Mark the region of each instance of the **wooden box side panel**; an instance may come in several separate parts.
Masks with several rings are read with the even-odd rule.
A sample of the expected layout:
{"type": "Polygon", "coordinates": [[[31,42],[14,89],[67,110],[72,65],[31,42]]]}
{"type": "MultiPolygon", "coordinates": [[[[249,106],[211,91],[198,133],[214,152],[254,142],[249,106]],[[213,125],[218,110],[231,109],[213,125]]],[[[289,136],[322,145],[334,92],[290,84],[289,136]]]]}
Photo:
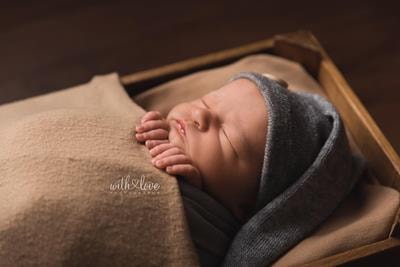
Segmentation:
{"type": "Polygon", "coordinates": [[[228,64],[248,55],[260,53],[271,53],[274,43],[273,39],[269,38],[261,41],[256,42],[240,47],[229,49],[190,59],[152,69],[138,72],[121,77],[121,82],[124,86],[130,96],[138,94],[148,89],[170,80],[176,78],[199,71],[228,64]]]}
{"type": "Polygon", "coordinates": [[[368,161],[370,169],[381,184],[394,188],[400,192],[400,160],[397,154],[377,125],[343,77],[332,61],[314,36],[309,32],[300,31],[295,33],[283,35],[279,35],[275,37],[276,40],[273,51],[278,55],[299,62],[318,80],[327,96],[336,107],[340,113],[346,126],[350,131],[355,140],[357,147],[368,161]]]}
{"type": "Polygon", "coordinates": [[[347,126],[351,131],[353,136],[357,137],[356,140],[357,145],[367,159],[370,168],[374,173],[381,184],[394,188],[400,191],[400,172],[399,168],[400,164],[398,156],[393,148],[387,140],[369,114],[361,104],[354,94],[349,88],[344,80],[339,76],[335,67],[328,61],[324,60],[321,65],[320,76],[320,82],[325,89],[327,94],[333,103],[339,108],[343,119],[347,126]]]}
{"type": "Polygon", "coordinates": [[[385,240],[371,244],[335,255],[323,259],[317,260],[300,266],[305,267],[333,266],[365,266],[366,263],[368,267],[369,266],[376,266],[371,264],[372,262],[387,263],[392,262],[393,264],[398,261],[398,257],[400,250],[400,240],[395,238],[390,238],[385,240]]]}

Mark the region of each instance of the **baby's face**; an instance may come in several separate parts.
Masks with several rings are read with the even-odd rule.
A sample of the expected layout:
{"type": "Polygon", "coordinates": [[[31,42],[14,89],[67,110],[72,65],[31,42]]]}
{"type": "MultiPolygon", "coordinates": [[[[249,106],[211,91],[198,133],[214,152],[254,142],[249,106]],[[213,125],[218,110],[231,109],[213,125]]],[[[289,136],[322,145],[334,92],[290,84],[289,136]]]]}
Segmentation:
{"type": "Polygon", "coordinates": [[[264,155],[267,126],[267,112],[264,99],[259,90],[252,82],[246,79],[238,79],[196,100],[179,104],[170,111],[167,117],[167,121],[170,125],[169,141],[183,150],[191,159],[200,172],[204,190],[228,208],[232,210],[235,215],[242,217],[243,210],[247,206],[249,207],[255,203],[258,190],[258,180],[260,176],[264,155]],[[183,126],[182,130],[179,124],[183,126]]]}

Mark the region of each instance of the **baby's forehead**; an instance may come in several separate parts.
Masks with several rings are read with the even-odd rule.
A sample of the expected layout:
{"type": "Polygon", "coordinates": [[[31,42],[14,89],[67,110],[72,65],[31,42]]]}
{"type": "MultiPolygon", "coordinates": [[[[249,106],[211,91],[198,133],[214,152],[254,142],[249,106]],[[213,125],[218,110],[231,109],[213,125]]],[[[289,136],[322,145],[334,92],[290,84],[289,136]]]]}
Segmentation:
{"type": "Polygon", "coordinates": [[[246,100],[255,101],[259,99],[263,98],[261,94],[260,89],[251,81],[247,79],[237,79],[230,82],[217,89],[211,91],[202,97],[212,98],[219,101],[223,101],[228,102],[226,101],[237,100],[233,102],[238,102],[246,100]]]}
{"type": "Polygon", "coordinates": [[[202,97],[215,98],[217,100],[218,100],[222,101],[226,95],[226,93],[230,93],[228,92],[224,92],[226,91],[221,89],[223,88],[217,88],[219,89],[215,89],[209,92],[202,97]]]}
{"type": "MultiPolygon", "coordinates": [[[[223,120],[229,133],[234,140],[239,144],[243,146],[242,148],[246,153],[249,158],[260,155],[259,149],[255,149],[255,147],[259,148],[262,142],[265,138],[268,118],[267,109],[264,98],[256,85],[251,81],[244,79],[239,79],[229,83],[222,87],[207,94],[204,98],[223,120]]],[[[261,149],[262,154],[265,150],[261,149]]]]}

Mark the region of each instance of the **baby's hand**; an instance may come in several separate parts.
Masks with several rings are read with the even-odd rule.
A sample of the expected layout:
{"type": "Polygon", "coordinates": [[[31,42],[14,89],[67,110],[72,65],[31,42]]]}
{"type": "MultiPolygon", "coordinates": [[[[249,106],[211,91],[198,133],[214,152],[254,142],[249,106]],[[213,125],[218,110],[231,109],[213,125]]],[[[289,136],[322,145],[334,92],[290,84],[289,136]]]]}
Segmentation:
{"type": "Polygon", "coordinates": [[[185,177],[188,181],[190,183],[197,187],[202,188],[202,182],[200,173],[198,169],[194,166],[192,161],[179,147],[175,146],[170,143],[165,143],[156,146],[150,149],[150,155],[153,157],[152,162],[157,168],[164,169],[168,173],[172,175],[180,175],[185,177]]]}
{"type": "Polygon", "coordinates": [[[150,111],[145,114],[142,118],[140,124],[136,126],[136,134],[135,136],[138,142],[146,142],[147,148],[151,149],[151,148],[160,144],[168,142],[169,125],[166,121],[162,116],[160,112],[156,111],[150,111]]]}
{"type": "Polygon", "coordinates": [[[200,172],[193,164],[190,158],[179,148],[171,144],[168,139],[169,131],[169,125],[159,111],[150,111],[143,116],[140,124],[136,126],[136,139],[140,142],[145,142],[146,147],[150,150],[150,154],[153,158],[152,162],[157,168],[164,169],[168,173],[172,175],[180,175],[185,177],[188,181],[190,183],[200,188],[202,187],[202,182],[200,172]]]}

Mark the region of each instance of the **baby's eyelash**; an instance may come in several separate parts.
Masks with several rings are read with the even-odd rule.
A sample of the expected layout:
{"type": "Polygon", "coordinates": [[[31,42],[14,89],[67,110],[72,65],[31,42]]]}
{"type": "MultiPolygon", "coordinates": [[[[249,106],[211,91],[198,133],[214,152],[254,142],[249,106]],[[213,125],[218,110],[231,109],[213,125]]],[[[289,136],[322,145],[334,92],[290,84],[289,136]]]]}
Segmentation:
{"type": "MultiPolygon", "coordinates": [[[[230,144],[230,145],[232,148],[237,157],[238,157],[238,154],[236,150],[228,137],[228,135],[227,135],[225,130],[221,124],[221,129],[226,139],[230,144]]],[[[200,100],[207,109],[211,109],[210,108],[204,100],[203,98],[200,98],[200,100]]]]}
{"type": "Polygon", "coordinates": [[[201,99],[200,99],[204,106],[208,109],[209,109],[209,107],[203,99],[202,97],[201,99]]]}
{"type": "Polygon", "coordinates": [[[224,135],[225,135],[226,140],[230,143],[230,147],[231,146],[233,150],[236,155],[237,156],[238,156],[237,152],[230,140],[227,135],[223,127],[221,125],[221,130],[222,130],[224,135]]]}
{"type": "Polygon", "coordinates": [[[227,140],[230,142],[228,137],[223,127],[221,125],[221,130],[222,130],[227,140]]]}

